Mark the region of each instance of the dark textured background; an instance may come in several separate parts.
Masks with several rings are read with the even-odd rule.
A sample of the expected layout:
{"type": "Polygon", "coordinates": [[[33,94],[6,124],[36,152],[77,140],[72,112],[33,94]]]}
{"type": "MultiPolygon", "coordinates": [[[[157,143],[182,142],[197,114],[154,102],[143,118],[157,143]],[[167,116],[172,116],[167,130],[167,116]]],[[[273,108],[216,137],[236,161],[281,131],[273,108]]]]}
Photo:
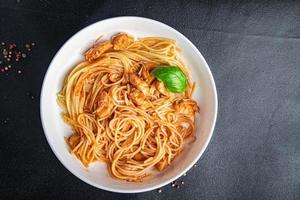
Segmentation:
{"type": "Polygon", "coordinates": [[[0,2],[0,41],[15,42],[21,45],[32,40],[36,45],[29,57],[6,74],[0,73],[0,193],[0,199],[141,199],[145,200],[162,199],[295,199],[300,199],[300,1],[237,1],[233,2],[167,1],[89,1],[12,0],[0,2]],[[87,25],[102,19],[123,15],[131,15],[148,17],[165,23],[175,28],[185,35],[198,47],[210,66],[216,82],[219,98],[219,113],[215,131],[210,144],[198,163],[198,167],[192,169],[190,173],[181,179],[185,181],[185,185],[180,189],[174,189],[169,185],[163,188],[161,193],[154,191],[138,194],[119,194],[103,191],[90,186],[79,180],[64,168],[56,158],[50,149],[45,138],[40,121],[39,110],[39,97],[43,77],[51,60],[57,51],[68,38],[87,25]],[[22,69],[22,74],[17,73],[17,69],[22,69]]]}

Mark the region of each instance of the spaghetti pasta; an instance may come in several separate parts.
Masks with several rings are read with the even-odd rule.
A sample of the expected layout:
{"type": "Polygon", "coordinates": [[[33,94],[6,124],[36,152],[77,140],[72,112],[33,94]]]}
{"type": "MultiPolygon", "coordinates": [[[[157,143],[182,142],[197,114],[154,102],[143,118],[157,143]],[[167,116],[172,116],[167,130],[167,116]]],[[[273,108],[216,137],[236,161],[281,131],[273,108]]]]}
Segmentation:
{"type": "Polygon", "coordinates": [[[144,177],[148,175],[148,170],[154,167],[159,170],[165,169],[182,150],[185,138],[193,135],[195,128],[195,113],[200,110],[196,102],[191,97],[194,86],[189,77],[188,70],[177,54],[178,48],[175,41],[167,38],[157,37],[148,37],[135,39],[124,33],[115,36],[109,41],[103,41],[96,44],[85,53],[85,60],[76,66],[66,77],[62,89],[57,96],[57,101],[63,109],[62,117],[73,129],[72,135],[66,139],[71,151],[82,163],[86,168],[91,163],[97,161],[106,161],[110,174],[119,179],[130,181],[142,181],[144,177]],[[165,87],[163,83],[157,80],[151,75],[151,71],[159,65],[177,66],[185,75],[188,81],[187,90],[183,93],[172,93],[165,87]]]}

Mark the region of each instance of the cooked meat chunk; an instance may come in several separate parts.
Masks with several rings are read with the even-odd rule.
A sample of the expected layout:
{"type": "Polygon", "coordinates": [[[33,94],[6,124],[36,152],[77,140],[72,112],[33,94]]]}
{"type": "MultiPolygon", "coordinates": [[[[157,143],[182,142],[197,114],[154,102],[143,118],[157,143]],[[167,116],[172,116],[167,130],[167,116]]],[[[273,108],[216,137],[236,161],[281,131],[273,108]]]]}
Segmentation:
{"type": "Polygon", "coordinates": [[[111,114],[112,111],[114,106],[113,101],[109,94],[106,92],[102,92],[96,99],[98,107],[95,111],[97,117],[102,118],[107,116],[111,114]]]}
{"type": "Polygon", "coordinates": [[[188,115],[192,115],[196,112],[199,112],[200,110],[200,109],[197,104],[194,100],[192,100],[188,99],[190,100],[185,100],[178,102],[174,102],[174,104],[173,105],[176,113],[188,115]]]}
{"type": "Polygon", "coordinates": [[[114,46],[108,41],[101,43],[95,45],[91,48],[85,53],[85,59],[90,62],[95,60],[97,59],[104,53],[111,49],[114,46]]]}
{"type": "Polygon", "coordinates": [[[146,97],[149,93],[149,88],[148,84],[136,75],[132,73],[129,76],[129,80],[132,85],[142,92],[143,92],[143,93],[146,97]]]}
{"type": "Polygon", "coordinates": [[[115,50],[120,50],[125,49],[131,44],[134,42],[134,39],[126,34],[125,33],[121,33],[117,35],[118,36],[113,37],[112,42],[114,51],[115,50]]]}
{"type": "Polygon", "coordinates": [[[154,83],[155,88],[162,94],[166,96],[169,96],[169,93],[165,87],[163,82],[156,80],[154,83]]]}

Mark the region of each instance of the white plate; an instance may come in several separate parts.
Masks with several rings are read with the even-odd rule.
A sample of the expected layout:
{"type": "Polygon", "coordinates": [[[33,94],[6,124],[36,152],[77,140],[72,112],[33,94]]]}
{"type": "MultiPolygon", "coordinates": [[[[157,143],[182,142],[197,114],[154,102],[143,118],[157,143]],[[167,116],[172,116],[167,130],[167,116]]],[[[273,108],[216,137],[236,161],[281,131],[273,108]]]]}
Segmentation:
{"type": "Polygon", "coordinates": [[[62,164],[72,173],[80,179],[89,184],[102,189],[115,192],[128,193],[134,193],[147,191],[159,188],[177,179],[193,166],[200,157],[206,148],[212,135],[216,120],[217,114],[217,95],[214,80],[208,65],[202,55],[192,43],[184,36],[174,29],[162,23],[149,19],[138,17],[118,17],[100,21],[89,26],[78,32],[65,43],[54,57],[45,76],[41,93],[41,118],[45,134],[49,144],[55,154],[62,164]],[[71,134],[71,129],[63,121],[60,115],[61,111],[56,101],[56,95],[62,87],[63,80],[67,73],[79,62],[83,60],[83,54],[94,42],[101,34],[107,38],[119,32],[125,32],[137,37],[150,36],[161,36],[171,38],[176,40],[183,53],[182,57],[187,64],[193,81],[196,81],[196,90],[193,98],[197,101],[200,106],[201,110],[200,114],[197,118],[197,129],[196,134],[197,140],[193,143],[188,145],[183,151],[165,171],[155,174],[148,179],[140,183],[126,182],[112,178],[108,173],[106,165],[102,161],[92,165],[86,170],[82,165],[74,156],[69,153],[64,137],[71,134]]]}

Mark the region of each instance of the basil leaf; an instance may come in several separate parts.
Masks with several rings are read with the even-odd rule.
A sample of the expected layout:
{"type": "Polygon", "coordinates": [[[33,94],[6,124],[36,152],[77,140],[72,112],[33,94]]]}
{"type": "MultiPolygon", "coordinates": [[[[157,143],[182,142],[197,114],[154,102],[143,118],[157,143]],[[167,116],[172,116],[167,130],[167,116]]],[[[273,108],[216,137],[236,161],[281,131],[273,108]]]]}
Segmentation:
{"type": "Polygon", "coordinates": [[[151,74],[157,78],[158,80],[163,82],[165,87],[171,92],[176,93],[180,93],[185,92],[185,91],[187,87],[188,81],[185,75],[178,67],[172,66],[158,66],[158,67],[153,70],[152,70],[151,74]]]}

